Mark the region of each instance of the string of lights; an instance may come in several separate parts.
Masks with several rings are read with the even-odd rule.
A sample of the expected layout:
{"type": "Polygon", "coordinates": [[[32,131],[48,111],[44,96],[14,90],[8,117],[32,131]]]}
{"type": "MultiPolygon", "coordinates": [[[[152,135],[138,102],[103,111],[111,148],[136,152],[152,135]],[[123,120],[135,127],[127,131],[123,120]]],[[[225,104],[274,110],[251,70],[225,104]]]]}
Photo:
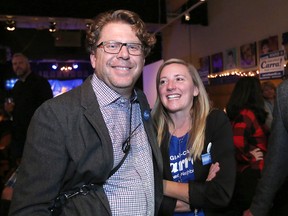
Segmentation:
{"type": "Polygon", "coordinates": [[[240,77],[247,76],[256,76],[260,74],[259,70],[253,71],[254,70],[247,71],[237,70],[233,70],[231,71],[225,71],[217,73],[209,74],[208,77],[210,79],[218,78],[222,77],[235,76],[242,76],[240,77]]]}
{"type": "Polygon", "coordinates": [[[48,17],[35,17],[31,16],[7,15],[0,15],[0,22],[3,22],[4,26],[7,31],[13,31],[17,28],[24,29],[47,29],[48,31],[52,33],[58,30],[85,30],[90,26],[93,21],[90,19],[73,18],[53,17],[54,18],[48,17]]]}

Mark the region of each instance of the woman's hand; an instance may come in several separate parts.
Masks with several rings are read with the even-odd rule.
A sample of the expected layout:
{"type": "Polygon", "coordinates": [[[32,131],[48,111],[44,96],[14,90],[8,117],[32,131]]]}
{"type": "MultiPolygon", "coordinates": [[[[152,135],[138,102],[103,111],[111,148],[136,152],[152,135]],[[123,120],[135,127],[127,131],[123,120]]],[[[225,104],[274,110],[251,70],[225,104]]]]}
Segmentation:
{"type": "MultiPolygon", "coordinates": [[[[165,196],[168,196],[187,203],[189,202],[189,184],[187,183],[176,182],[167,180],[163,180],[163,192],[165,196]]],[[[210,166],[209,172],[206,181],[210,181],[215,178],[217,173],[220,169],[219,163],[217,162],[210,166]]]]}
{"type": "Polygon", "coordinates": [[[257,160],[255,161],[263,160],[264,155],[260,148],[255,148],[255,149],[250,151],[250,154],[254,156],[253,157],[257,160]]]}
{"type": "Polygon", "coordinates": [[[178,199],[176,204],[175,211],[176,212],[189,212],[191,211],[190,206],[189,204],[183,201],[179,200],[178,199]]]}
{"type": "Polygon", "coordinates": [[[210,167],[207,179],[206,180],[206,181],[210,181],[215,178],[217,173],[220,169],[219,163],[217,162],[213,164],[210,166],[210,167]]]}

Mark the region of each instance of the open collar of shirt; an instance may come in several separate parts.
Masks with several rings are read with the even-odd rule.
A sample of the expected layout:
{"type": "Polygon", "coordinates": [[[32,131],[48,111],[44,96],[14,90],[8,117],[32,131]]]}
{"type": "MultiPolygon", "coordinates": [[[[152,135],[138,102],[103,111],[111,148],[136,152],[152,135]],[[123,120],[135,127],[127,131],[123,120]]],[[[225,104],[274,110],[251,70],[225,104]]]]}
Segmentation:
{"type": "Polygon", "coordinates": [[[112,89],[105,83],[97,77],[95,73],[94,73],[92,77],[91,83],[94,91],[98,100],[100,107],[106,107],[112,104],[116,104],[122,106],[129,106],[130,102],[132,102],[132,103],[137,101],[137,94],[135,90],[134,89],[133,94],[129,100],[122,96],[118,93],[112,89]]]}

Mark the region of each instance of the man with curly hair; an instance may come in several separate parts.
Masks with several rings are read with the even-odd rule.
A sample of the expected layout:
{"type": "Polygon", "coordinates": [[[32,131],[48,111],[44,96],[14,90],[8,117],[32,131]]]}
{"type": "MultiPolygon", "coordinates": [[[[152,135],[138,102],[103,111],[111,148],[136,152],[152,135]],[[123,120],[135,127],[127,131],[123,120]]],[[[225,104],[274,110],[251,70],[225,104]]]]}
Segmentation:
{"type": "Polygon", "coordinates": [[[146,57],[155,43],[155,36],[148,32],[143,21],[134,12],[123,10],[102,13],[97,16],[87,32],[87,47],[94,72],[81,86],[57,97],[42,105],[35,114],[29,128],[23,159],[19,171],[10,211],[10,215],[51,215],[88,216],[96,215],[107,216],[156,215],[158,211],[162,197],[162,161],[153,128],[149,105],[143,91],[137,90],[134,86],[142,71],[146,57]]]}

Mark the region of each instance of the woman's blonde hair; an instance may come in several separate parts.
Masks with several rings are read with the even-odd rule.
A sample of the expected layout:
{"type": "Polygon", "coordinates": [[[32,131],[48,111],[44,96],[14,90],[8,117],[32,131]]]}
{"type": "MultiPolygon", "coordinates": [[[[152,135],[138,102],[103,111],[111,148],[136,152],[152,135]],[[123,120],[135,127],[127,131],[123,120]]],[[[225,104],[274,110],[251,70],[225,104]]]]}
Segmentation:
{"type": "MultiPolygon", "coordinates": [[[[159,69],[156,78],[157,98],[152,112],[154,123],[156,127],[157,133],[157,140],[160,146],[162,141],[165,136],[165,134],[169,133],[168,126],[169,124],[173,124],[172,120],[169,115],[168,111],[166,109],[162,104],[160,100],[158,87],[160,82],[160,76],[162,71],[165,66],[172,64],[180,64],[186,66],[192,78],[194,85],[198,88],[199,92],[198,96],[194,96],[193,105],[190,110],[190,113],[192,121],[192,127],[189,133],[189,139],[187,144],[187,148],[190,152],[190,156],[193,156],[194,161],[196,158],[200,159],[201,154],[203,150],[205,137],[206,121],[208,115],[210,111],[210,104],[207,92],[199,75],[198,72],[194,66],[180,59],[169,59],[162,64],[159,69]]],[[[168,145],[170,143],[164,143],[168,145]]]]}

